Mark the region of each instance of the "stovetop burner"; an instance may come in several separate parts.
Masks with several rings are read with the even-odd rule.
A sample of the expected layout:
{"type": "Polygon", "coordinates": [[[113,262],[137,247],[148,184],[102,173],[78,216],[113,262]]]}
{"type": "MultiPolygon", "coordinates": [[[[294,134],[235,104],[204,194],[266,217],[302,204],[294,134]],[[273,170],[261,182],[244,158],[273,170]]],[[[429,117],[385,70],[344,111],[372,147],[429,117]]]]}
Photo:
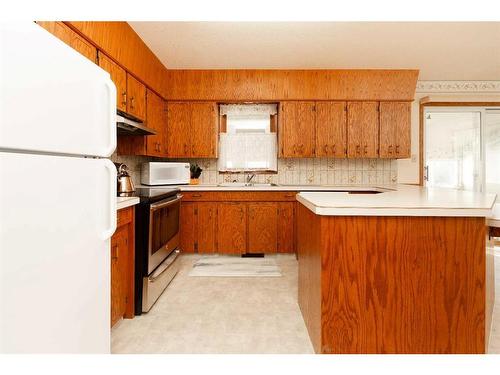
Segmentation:
{"type": "Polygon", "coordinates": [[[141,203],[144,202],[153,202],[165,199],[171,197],[176,196],[181,190],[177,188],[165,187],[152,187],[148,188],[142,187],[140,188],[136,188],[134,195],[140,198],[141,203]]]}

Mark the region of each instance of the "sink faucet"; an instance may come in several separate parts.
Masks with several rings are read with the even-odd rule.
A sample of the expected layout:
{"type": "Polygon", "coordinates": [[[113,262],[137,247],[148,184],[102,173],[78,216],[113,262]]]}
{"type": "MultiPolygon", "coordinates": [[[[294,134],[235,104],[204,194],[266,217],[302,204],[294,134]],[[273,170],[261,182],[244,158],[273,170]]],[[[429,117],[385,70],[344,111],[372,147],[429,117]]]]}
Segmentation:
{"type": "Polygon", "coordinates": [[[246,179],[246,183],[249,184],[255,176],[255,173],[249,173],[248,175],[247,173],[246,179]]]}

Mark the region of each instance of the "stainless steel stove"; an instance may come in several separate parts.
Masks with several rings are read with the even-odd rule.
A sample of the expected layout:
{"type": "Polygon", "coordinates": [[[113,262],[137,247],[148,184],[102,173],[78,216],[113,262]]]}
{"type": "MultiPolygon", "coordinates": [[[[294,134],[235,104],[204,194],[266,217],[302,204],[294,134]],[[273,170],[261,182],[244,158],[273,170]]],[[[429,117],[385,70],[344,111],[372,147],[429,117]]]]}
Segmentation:
{"type": "Polygon", "coordinates": [[[136,189],[134,195],[140,198],[140,202],[136,207],[136,223],[135,286],[135,314],[140,315],[144,312],[148,312],[165,289],[178,272],[179,264],[178,259],[180,254],[179,241],[179,223],[181,195],[179,189],[168,187],[141,188],[136,189]]]}

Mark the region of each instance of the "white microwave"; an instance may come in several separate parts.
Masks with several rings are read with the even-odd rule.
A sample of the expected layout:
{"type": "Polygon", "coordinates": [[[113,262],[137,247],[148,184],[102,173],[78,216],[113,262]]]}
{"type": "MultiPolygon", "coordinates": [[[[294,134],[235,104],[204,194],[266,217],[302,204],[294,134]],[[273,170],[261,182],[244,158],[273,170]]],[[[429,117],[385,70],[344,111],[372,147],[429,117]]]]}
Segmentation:
{"type": "Polygon", "coordinates": [[[189,184],[190,180],[190,163],[172,162],[148,162],[142,164],[141,171],[141,183],[145,185],[170,185],[189,184]]]}

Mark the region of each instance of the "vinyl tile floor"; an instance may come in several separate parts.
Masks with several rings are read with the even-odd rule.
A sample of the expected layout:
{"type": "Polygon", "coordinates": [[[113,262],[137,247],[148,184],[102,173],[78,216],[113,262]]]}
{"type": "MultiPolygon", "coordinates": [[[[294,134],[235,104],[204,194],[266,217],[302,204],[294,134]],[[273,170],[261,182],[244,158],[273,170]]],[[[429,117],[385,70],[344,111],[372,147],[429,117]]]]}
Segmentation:
{"type": "Polygon", "coordinates": [[[291,354],[314,353],[297,301],[297,262],[294,255],[280,254],[274,256],[281,269],[282,277],[189,277],[188,274],[194,262],[199,259],[201,255],[183,255],[180,271],[149,312],[130,320],[120,320],[112,330],[112,353],[210,353],[215,354],[222,353],[286,353],[291,354]]]}
{"type": "MultiPolygon", "coordinates": [[[[189,277],[188,274],[194,262],[199,259],[200,255],[184,255],[179,273],[159,299],[150,312],[129,320],[120,320],[112,330],[112,353],[134,354],[161,353],[169,354],[190,353],[234,354],[245,353],[273,353],[306,354],[314,353],[304,322],[297,303],[297,263],[294,255],[277,255],[276,259],[284,277],[260,278],[221,278],[189,277]]],[[[496,298],[488,353],[500,355],[500,248],[496,248],[495,256],[496,298]]]]}

